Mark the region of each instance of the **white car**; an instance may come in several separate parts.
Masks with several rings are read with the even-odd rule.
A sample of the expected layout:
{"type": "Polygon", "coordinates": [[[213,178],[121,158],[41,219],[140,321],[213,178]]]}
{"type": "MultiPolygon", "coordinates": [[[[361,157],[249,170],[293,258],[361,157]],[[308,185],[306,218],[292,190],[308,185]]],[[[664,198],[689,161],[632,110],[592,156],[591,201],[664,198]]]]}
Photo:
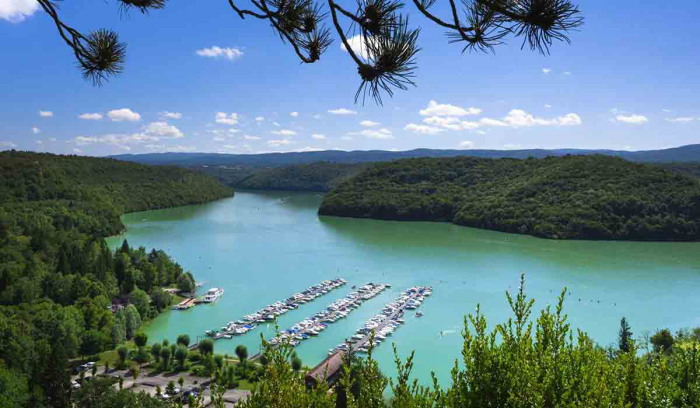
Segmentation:
{"type": "Polygon", "coordinates": [[[74,381],[72,381],[71,384],[72,389],[76,390],[81,388],[81,386],[78,382],[74,381]]]}

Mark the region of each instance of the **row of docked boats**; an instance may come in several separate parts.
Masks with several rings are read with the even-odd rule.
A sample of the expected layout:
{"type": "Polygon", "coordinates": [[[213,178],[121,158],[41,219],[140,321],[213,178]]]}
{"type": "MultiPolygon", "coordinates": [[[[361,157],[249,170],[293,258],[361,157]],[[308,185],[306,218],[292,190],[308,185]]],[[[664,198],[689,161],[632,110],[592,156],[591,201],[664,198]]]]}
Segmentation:
{"type": "Polygon", "coordinates": [[[230,322],[219,330],[209,330],[204,333],[208,336],[218,338],[232,338],[232,336],[242,335],[256,328],[261,323],[269,322],[284,314],[318,298],[346,284],[346,280],[341,278],[330,280],[325,280],[318,284],[312,286],[303,291],[297,293],[286,299],[278,301],[263,308],[253,313],[244,316],[239,320],[230,322]]]}
{"type": "Polygon", "coordinates": [[[293,346],[298,346],[304,340],[317,336],[331,324],[345,317],[351,312],[359,307],[362,303],[375,297],[388,288],[390,288],[390,285],[384,284],[369,283],[364,286],[344,297],[336,300],[325,309],[287,329],[282,332],[276,337],[270,340],[271,344],[275,345],[283,343],[293,346]]]}
{"type": "Polygon", "coordinates": [[[328,354],[331,355],[341,351],[349,352],[368,353],[370,346],[375,347],[392,335],[396,329],[406,322],[403,317],[406,310],[412,310],[418,308],[426,298],[432,295],[432,287],[420,286],[415,286],[401,293],[399,297],[390,303],[386,304],[382,312],[367,320],[363,326],[349,339],[344,343],[337,346],[329,350],[328,354]]]}

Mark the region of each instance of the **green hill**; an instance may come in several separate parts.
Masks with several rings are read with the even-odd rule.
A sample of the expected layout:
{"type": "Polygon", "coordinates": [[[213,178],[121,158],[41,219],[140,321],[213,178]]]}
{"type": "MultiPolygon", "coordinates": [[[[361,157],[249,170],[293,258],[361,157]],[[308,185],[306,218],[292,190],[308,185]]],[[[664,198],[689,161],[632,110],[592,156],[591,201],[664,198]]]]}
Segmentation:
{"type": "Polygon", "coordinates": [[[202,203],[233,195],[233,191],[215,180],[200,173],[177,167],[149,166],[111,159],[76,156],[70,156],[12,151],[0,152],[0,211],[14,214],[13,219],[20,212],[24,218],[38,211],[50,216],[56,224],[74,225],[85,233],[102,237],[117,233],[124,228],[118,217],[124,213],[202,203]]]}
{"type": "Polygon", "coordinates": [[[255,190],[280,190],[326,192],[368,167],[368,164],[351,164],[319,162],[318,163],[294,165],[265,169],[238,180],[232,181],[230,185],[240,188],[255,190]]]}
{"type": "Polygon", "coordinates": [[[377,164],[338,186],[325,197],[318,214],[391,220],[434,221],[447,221],[466,226],[559,239],[660,240],[700,240],[700,184],[696,179],[654,166],[629,162],[619,158],[595,155],[554,157],[539,159],[483,159],[466,157],[431,159],[409,159],[377,164]]]}

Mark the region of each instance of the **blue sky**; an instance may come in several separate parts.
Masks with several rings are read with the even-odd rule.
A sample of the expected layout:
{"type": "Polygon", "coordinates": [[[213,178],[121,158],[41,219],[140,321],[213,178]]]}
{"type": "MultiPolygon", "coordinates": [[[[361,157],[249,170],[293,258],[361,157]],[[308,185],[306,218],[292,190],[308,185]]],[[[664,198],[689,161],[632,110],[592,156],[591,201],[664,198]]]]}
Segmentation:
{"type": "MultiPolygon", "coordinates": [[[[700,45],[693,30],[700,3],[693,1],[577,1],[586,20],[580,31],[571,33],[572,45],[555,44],[549,57],[520,48],[520,40],[512,37],[493,54],[461,53],[461,46],[447,44],[444,31],[415,11],[411,2],[406,7],[413,27],[421,27],[416,88],[396,92],[394,98],[384,97],[384,106],[353,104],[359,80],[355,66],[337,39],[318,63],[301,65],[290,47],[281,43],[266,23],[252,19],[240,20],[225,1],[173,1],[164,9],[145,16],[135,11],[121,18],[116,1],[71,0],[61,3],[60,14],[66,23],[84,32],[104,27],[116,30],[128,45],[125,73],[98,88],[82,80],[71,51],[62,43],[51,20],[30,0],[0,0],[0,148],[98,155],[168,151],[198,151],[232,153],[340,149],[346,150],[436,148],[561,148],[656,149],[700,142],[700,45]]],[[[438,2],[437,13],[444,16],[446,11],[438,2]]],[[[350,0],[341,0],[340,5],[356,4],[350,0]]]]}

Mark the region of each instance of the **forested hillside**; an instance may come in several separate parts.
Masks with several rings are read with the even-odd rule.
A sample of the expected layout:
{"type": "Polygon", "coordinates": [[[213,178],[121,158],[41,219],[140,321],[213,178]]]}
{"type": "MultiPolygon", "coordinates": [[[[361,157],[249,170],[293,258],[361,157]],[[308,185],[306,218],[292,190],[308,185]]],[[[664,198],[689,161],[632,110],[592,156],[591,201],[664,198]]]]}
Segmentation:
{"type": "Polygon", "coordinates": [[[295,165],[272,168],[257,172],[230,184],[234,187],[255,190],[280,190],[303,191],[326,192],[368,167],[370,164],[349,164],[318,162],[318,163],[295,165]]]}
{"type": "Polygon", "coordinates": [[[700,240],[700,182],[693,178],[668,171],[655,166],[632,163],[619,158],[600,156],[566,156],[541,159],[482,159],[465,157],[436,159],[410,159],[378,164],[343,183],[325,197],[318,214],[393,220],[448,221],[467,226],[559,239],[664,240],[700,240]]]}
{"type": "Polygon", "coordinates": [[[69,360],[77,356],[89,356],[113,347],[134,336],[141,323],[170,305],[171,298],[163,287],[179,284],[191,286],[194,278],[162,251],[130,248],[126,242],[116,253],[107,247],[103,237],[124,229],[118,216],[127,212],[206,202],[233,194],[231,189],[206,176],[180,168],[152,167],[115,160],[10,151],[0,153],[0,342],[0,400],[9,393],[21,400],[3,406],[68,407],[69,360]]]}

